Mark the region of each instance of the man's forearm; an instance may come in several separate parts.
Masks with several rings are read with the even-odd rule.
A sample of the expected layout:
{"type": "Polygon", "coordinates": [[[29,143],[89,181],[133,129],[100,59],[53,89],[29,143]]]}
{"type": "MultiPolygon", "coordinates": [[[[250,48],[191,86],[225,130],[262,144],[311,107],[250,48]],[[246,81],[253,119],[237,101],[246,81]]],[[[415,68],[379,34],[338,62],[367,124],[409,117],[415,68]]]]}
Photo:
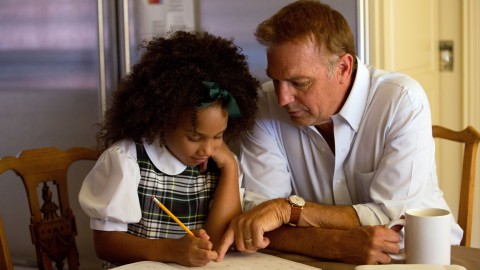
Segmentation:
{"type": "Polygon", "coordinates": [[[354,264],[367,264],[390,263],[391,259],[387,253],[397,254],[399,250],[398,242],[400,238],[396,232],[383,226],[362,226],[347,230],[328,229],[309,227],[304,228],[285,225],[281,227],[265,234],[270,240],[269,248],[283,252],[300,254],[313,257],[344,262],[354,264]]]}
{"type": "Polygon", "coordinates": [[[356,212],[352,206],[335,206],[325,205],[307,202],[302,212],[298,226],[301,227],[316,227],[328,229],[338,229],[342,230],[355,228],[361,225],[356,212]]]}
{"type": "Polygon", "coordinates": [[[300,254],[308,256],[334,260],[340,260],[342,257],[341,250],[338,241],[341,238],[342,230],[328,230],[319,228],[307,227],[309,228],[293,227],[286,225],[265,234],[270,240],[270,244],[268,248],[284,252],[300,254]],[[296,239],[293,242],[292,239],[296,239]],[[312,239],[316,239],[313,242],[312,239]]]}

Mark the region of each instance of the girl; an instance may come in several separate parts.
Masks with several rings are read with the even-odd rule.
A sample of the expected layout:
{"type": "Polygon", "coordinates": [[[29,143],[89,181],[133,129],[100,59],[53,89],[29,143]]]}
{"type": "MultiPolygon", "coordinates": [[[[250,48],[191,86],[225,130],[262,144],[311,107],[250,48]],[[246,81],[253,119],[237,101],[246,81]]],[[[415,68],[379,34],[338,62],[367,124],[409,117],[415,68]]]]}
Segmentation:
{"type": "Polygon", "coordinates": [[[122,80],[117,90],[113,93],[112,104],[106,115],[98,135],[106,149],[84,181],[79,196],[80,205],[91,219],[90,225],[94,232],[95,249],[99,258],[105,261],[104,269],[123,264],[144,260],[172,262],[188,266],[202,266],[217,258],[216,248],[231,219],[241,213],[238,166],[234,155],[228,148],[226,140],[235,140],[239,134],[252,126],[256,109],[258,81],[250,75],[245,57],[231,41],[203,32],[192,33],[180,31],[172,33],[169,37],[158,37],[143,46],[145,52],[130,74],[122,80]],[[152,194],[160,201],[194,233],[195,237],[189,235],[152,200],[152,194]]]}

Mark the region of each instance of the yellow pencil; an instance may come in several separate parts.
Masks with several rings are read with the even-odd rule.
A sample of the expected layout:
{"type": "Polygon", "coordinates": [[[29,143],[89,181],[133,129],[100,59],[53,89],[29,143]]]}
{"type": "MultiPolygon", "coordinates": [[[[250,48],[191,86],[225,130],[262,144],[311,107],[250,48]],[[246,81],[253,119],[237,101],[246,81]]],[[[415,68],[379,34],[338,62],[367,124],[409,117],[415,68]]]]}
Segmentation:
{"type": "Polygon", "coordinates": [[[186,231],[189,235],[194,236],[194,234],[172,213],[157,199],[156,199],[154,195],[152,195],[152,199],[156,202],[158,206],[162,209],[178,224],[186,231]]]}

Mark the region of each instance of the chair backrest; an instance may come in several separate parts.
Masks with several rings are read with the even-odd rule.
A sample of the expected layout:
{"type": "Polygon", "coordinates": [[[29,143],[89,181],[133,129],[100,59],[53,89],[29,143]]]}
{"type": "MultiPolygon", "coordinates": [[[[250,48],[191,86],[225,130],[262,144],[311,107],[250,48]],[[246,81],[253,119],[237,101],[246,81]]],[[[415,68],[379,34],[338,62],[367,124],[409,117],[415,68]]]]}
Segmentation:
{"type": "Polygon", "coordinates": [[[443,127],[434,125],[432,128],[433,137],[459,142],[464,144],[464,151],[461,184],[458,219],[457,221],[464,231],[464,236],[460,245],[470,247],[471,243],[472,224],[473,218],[474,190],[475,179],[476,159],[478,147],[480,140],[480,134],[476,129],[471,126],[467,126],[464,130],[456,131],[443,127]]]}
{"type": "Polygon", "coordinates": [[[13,264],[11,258],[10,252],[7,243],[6,234],[3,225],[2,219],[0,216],[0,269],[4,270],[13,270],[13,264]]]}
{"type": "Polygon", "coordinates": [[[80,147],[70,148],[66,152],[53,147],[22,151],[18,157],[8,156],[0,159],[0,174],[7,170],[13,170],[22,180],[27,194],[31,217],[30,231],[32,242],[35,245],[38,269],[53,270],[53,262],[56,269],[63,269],[66,261],[70,270],[79,269],[78,251],[76,245],[75,238],[77,234],[75,218],[69,204],[67,180],[68,169],[73,162],[80,160],[98,160],[99,152],[93,149],[80,147]],[[55,201],[51,187],[56,188],[58,205],[55,201]],[[41,192],[38,191],[41,185],[41,192]]]}

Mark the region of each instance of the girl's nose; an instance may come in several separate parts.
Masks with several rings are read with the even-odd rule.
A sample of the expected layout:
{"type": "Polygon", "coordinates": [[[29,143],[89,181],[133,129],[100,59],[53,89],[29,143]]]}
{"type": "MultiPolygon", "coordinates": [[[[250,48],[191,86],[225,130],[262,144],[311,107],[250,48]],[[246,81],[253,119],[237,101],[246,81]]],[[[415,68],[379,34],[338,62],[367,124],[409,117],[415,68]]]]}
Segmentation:
{"type": "Polygon", "coordinates": [[[214,145],[212,140],[207,140],[207,141],[203,143],[199,150],[200,150],[199,153],[203,156],[211,156],[213,154],[214,150],[214,145]]]}

